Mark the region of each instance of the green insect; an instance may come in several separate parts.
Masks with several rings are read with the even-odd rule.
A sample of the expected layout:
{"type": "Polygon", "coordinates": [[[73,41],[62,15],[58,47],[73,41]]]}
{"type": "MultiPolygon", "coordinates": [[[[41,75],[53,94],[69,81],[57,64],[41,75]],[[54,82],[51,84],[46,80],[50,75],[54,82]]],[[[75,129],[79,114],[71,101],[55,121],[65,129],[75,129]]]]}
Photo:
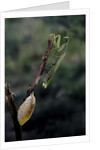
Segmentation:
{"type": "Polygon", "coordinates": [[[48,38],[53,40],[53,44],[54,44],[52,51],[54,51],[54,52],[56,56],[56,57],[52,64],[51,63],[51,67],[46,75],[45,79],[44,77],[43,86],[45,88],[47,88],[53,77],[60,64],[64,57],[65,56],[68,43],[69,39],[68,36],[64,37],[65,41],[61,46],[61,35],[54,36],[56,35],[54,34],[50,34],[48,38]]]}

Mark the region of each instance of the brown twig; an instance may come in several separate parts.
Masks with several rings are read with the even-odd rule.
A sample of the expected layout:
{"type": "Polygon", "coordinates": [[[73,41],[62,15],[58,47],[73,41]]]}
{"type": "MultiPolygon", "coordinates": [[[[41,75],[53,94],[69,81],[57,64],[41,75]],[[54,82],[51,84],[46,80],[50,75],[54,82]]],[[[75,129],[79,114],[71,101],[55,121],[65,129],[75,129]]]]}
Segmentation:
{"type": "Polygon", "coordinates": [[[27,91],[27,93],[26,97],[28,97],[32,92],[33,90],[34,92],[34,88],[38,85],[40,81],[45,68],[49,55],[53,47],[53,41],[50,39],[48,39],[48,47],[44,54],[42,58],[42,63],[40,67],[39,73],[38,73],[36,78],[33,84],[30,86],[29,87],[27,91]]]}
{"type": "Polygon", "coordinates": [[[15,98],[14,94],[9,91],[9,85],[7,82],[5,85],[5,91],[6,101],[8,105],[9,110],[12,118],[15,130],[16,138],[17,141],[22,140],[21,127],[17,119],[17,113],[16,108],[14,102],[14,98],[15,98]]]}
{"type": "MultiPolygon", "coordinates": [[[[6,83],[5,88],[6,101],[8,105],[9,110],[13,121],[16,135],[16,140],[19,141],[17,140],[22,140],[21,127],[17,119],[17,113],[16,108],[14,102],[14,94],[9,91],[9,85],[10,84],[6,83]]],[[[40,67],[40,69],[34,82],[32,85],[30,85],[27,91],[27,93],[25,99],[32,93],[33,90],[34,92],[34,88],[38,85],[40,81],[46,65],[48,58],[53,47],[53,41],[50,39],[48,39],[48,47],[44,54],[42,58],[42,63],[40,67]]]]}

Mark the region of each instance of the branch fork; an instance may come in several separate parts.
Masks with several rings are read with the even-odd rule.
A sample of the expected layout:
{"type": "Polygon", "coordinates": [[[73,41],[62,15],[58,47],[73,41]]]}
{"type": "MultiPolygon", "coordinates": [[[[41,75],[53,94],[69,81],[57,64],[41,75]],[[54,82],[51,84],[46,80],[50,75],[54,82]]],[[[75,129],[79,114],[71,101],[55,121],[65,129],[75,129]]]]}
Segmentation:
{"type": "MultiPolygon", "coordinates": [[[[20,125],[17,118],[18,113],[16,109],[16,107],[14,103],[15,96],[14,93],[10,92],[9,87],[10,89],[10,86],[7,82],[5,85],[5,95],[6,103],[8,104],[8,108],[12,118],[15,130],[16,138],[17,141],[22,140],[21,126],[20,125]]],[[[26,95],[25,99],[30,96],[30,95],[34,90],[35,88],[39,83],[42,77],[43,72],[44,72],[47,61],[51,51],[54,45],[52,40],[50,39],[48,39],[48,47],[44,54],[42,58],[42,63],[40,67],[39,71],[35,80],[33,84],[30,85],[26,93],[26,95]]]]}

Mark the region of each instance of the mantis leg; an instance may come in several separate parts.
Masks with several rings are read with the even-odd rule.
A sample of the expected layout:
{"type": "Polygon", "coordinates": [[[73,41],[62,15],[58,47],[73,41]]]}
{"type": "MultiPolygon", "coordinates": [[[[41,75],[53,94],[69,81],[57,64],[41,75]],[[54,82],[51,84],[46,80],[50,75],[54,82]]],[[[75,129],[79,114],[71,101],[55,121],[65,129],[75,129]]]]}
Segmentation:
{"type": "Polygon", "coordinates": [[[55,39],[57,39],[56,44],[57,50],[60,46],[61,39],[61,35],[57,35],[56,37],[55,35],[55,39]]]}
{"type": "Polygon", "coordinates": [[[60,44],[57,50],[59,52],[63,50],[65,48],[68,43],[69,37],[67,36],[63,38],[67,41],[65,43],[60,46],[60,44]]]}

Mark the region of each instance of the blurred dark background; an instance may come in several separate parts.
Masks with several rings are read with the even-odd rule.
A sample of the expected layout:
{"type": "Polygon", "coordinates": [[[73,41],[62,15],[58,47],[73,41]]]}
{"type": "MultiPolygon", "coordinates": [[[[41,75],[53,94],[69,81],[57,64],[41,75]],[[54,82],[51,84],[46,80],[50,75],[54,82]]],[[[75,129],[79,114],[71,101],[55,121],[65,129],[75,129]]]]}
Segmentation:
{"type": "MultiPolygon", "coordinates": [[[[53,33],[57,34],[61,34],[62,38],[67,35],[69,36],[69,43],[67,51],[68,51],[48,88],[44,89],[42,86],[42,80],[35,90],[36,104],[35,110],[30,119],[22,128],[23,140],[42,139],[46,138],[63,137],[72,136],[85,135],[85,116],[86,112],[85,107],[85,15],[74,15],[70,16],[55,16],[51,17],[17,18],[9,18],[5,19],[5,82],[9,82],[11,86],[11,91],[16,94],[15,102],[17,109],[18,109],[24,98],[29,84],[33,83],[39,70],[40,65],[42,60],[42,56],[47,47],[47,38],[49,34],[53,33]]],[[[5,104],[5,141],[15,141],[15,135],[14,128],[10,114],[8,110],[7,104],[5,104]]]]}

